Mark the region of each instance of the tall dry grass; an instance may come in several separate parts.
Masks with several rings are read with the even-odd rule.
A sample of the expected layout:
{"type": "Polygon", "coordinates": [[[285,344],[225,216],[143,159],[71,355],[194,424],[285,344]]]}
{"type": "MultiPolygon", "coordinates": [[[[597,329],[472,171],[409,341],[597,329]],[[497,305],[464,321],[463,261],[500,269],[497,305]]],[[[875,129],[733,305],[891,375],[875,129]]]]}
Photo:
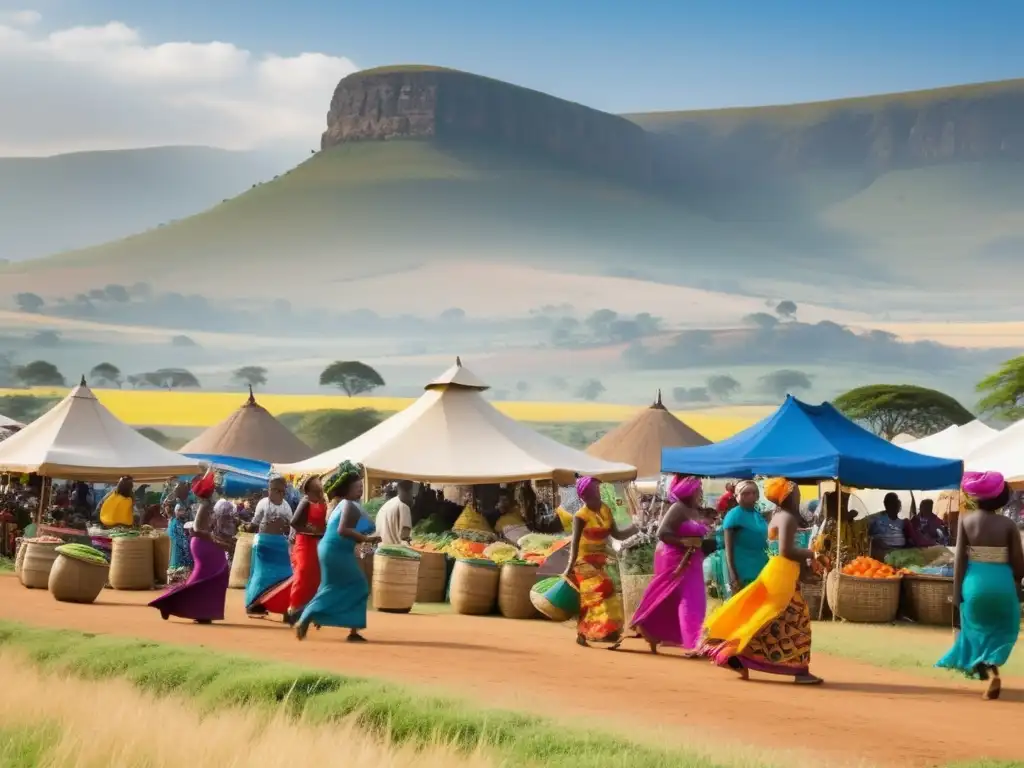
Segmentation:
{"type": "Polygon", "coordinates": [[[85,681],[64,675],[46,674],[26,664],[25,658],[9,653],[0,654],[0,680],[4,681],[0,702],[0,765],[46,768],[106,768],[110,766],[158,768],[245,768],[251,766],[359,766],[367,768],[485,768],[498,764],[481,751],[467,756],[439,744],[420,749],[379,741],[361,732],[353,719],[320,726],[302,724],[285,715],[231,708],[203,715],[180,697],[154,697],[121,680],[85,681]]]}

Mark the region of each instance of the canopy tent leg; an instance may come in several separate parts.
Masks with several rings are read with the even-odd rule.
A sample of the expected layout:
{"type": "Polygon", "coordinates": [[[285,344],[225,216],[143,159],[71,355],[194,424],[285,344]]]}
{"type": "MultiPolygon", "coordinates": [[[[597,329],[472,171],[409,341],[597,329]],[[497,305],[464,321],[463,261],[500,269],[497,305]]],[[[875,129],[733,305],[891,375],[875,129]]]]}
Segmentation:
{"type": "MultiPolygon", "coordinates": [[[[841,585],[842,563],[842,538],[843,522],[842,499],[842,488],[838,475],[835,479],[835,498],[837,506],[836,558],[836,561],[833,567],[837,571],[836,588],[835,592],[836,598],[835,602],[837,607],[840,602],[839,598],[841,585]]],[[[826,574],[826,580],[823,598],[823,602],[827,600],[827,582],[828,574],[826,574]]],[[[833,606],[832,613],[832,620],[837,621],[837,610],[833,606]]]]}

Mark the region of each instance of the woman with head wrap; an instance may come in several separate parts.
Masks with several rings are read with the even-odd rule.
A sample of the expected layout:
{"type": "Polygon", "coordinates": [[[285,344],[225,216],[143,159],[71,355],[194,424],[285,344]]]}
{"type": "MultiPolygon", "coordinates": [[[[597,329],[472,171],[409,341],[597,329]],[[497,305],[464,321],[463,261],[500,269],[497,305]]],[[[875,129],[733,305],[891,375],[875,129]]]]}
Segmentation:
{"type": "Polygon", "coordinates": [[[1005,664],[1017,640],[1020,629],[1020,590],[1024,572],[1024,556],[1020,533],[1011,519],[998,513],[1009,501],[1010,490],[1002,475],[996,472],[968,472],[963,475],[962,490],[972,511],[960,515],[954,566],[954,604],[959,610],[961,628],[950,651],[939,660],[937,666],[957,670],[989,682],[983,698],[996,700],[1002,691],[999,667],[1005,664]]]}
{"type": "Polygon", "coordinates": [[[747,679],[750,670],[792,677],[799,684],[821,684],[821,679],[810,674],[811,626],[809,611],[799,589],[800,569],[809,562],[817,563],[821,557],[796,545],[796,534],[801,525],[799,489],[795,483],[778,477],[764,481],[765,497],[777,507],[769,525],[769,536],[779,541],[779,555],[772,557],[752,583],[737,593],[705,621],[706,639],[702,650],[718,665],[729,667],[747,679]]]}
{"type": "Polygon", "coordinates": [[[314,474],[307,474],[296,480],[295,487],[302,495],[295,509],[290,525],[294,533],[294,543],[291,550],[293,576],[290,582],[290,604],[285,618],[289,624],[294,625],[302,611],[315,594],[319,586],[321,571],[318,556],[318,546],[321,538],[324,534],[327,520],[327,505],[320,477],[314,474]]]}
{"type": "Polygon", "coordinates": [[[760,493],[757,484],[752,480],[744,480],[736,485],[735,493],[737,504],[726,515],[722,524],[725,563],[730,591],[733,595],[754,581],[768,561],[767,548],[768,525],[757,507],[760,493]]]}
{"type": "Polygon", "coordinates": [[[365,629],[369,586],[358,562],[355,550],[356,544],[373,544],[380,541],[379,536],[367,536],[357,531],[363,512],[357,501],[363,494],[363,469],[360,465],[347,461],[342,463],[327,483],[328,495],[335,491],[341,500],[332,513],[318,547],[321,572],[319,588],[302,613],[296,625],[296,634],[300,640],[304,639],[310,625],[349,628],[348,642],[366,642],[359,630],[365,629]]]}
{"type": "Polygon", "coordinates": [[[662,518],[658,531],[659,542],[655,551],[654,575],[631,621],[631,627],[642,635],[656,654],[659,644],[684,648],[689,656],[696,655],[706,608],[706,595],[703,574],[702,540],[709,530],[701,521],[702,486],[699,478],[675,476],[670,480],[668,495],[671,505],[662,518]]]}
{"type": "Polygon", "coordinates": [[[170,541],[170,550],[167,580],[169,585],[186,581],[190,575],[194,565],[191,553],[189,538],[185,525],[191,522],[193,517],[192,509],[194,500],[188,483],[174,479],[168,483],[169,489],[162,502],[163,512],[168,521],[167,530],[170,541]]]}
{"type": "Polygon", "coordinates": [[[257,532],[253,542],[251,572],[246,588],[245,599],[247,613],[252,616],[260,616],[269,613],[286,615],[290,604],[290,582],[292,573],[287,536],[293,512],[285,497],[287,483],[283,477],[275,475],[268,481],[268,495],[258,502],[249,529],[257,532]]]}
{"type": "Polygon", "coordinates": [[[615,522],[612,512],[602,501],[600,493],[600,481],[592,477],[580,477],[576,483],[575,490],[583,505],[574,514],[568,565],[564,575],[580,592],[580,611],[577,628],[577,642],[584,647],[591,642],[610,643],[613,651],[621,644],[625,620],[617,565],[609,538],[622,540],[637,532],[633,525],[621,531],[615,522]]]}
{"type": "Polygon", "coordinates": [[[190,534],[190,550],[195,566],[187,581],[183,584],[172,586],[162,595],[151,602],[150,606],[157,608],[165,621],[170,615],[191,619],[197,623],[208,624],[216,620],[223,620],[229,577],[229,567],[226,554],[227,545],[217,542],[213,532],[213,508],[212,499],[215,489],[214,473],[208,471],[193,481],[192,492],[199,500],[196,516],[190,534]]]}

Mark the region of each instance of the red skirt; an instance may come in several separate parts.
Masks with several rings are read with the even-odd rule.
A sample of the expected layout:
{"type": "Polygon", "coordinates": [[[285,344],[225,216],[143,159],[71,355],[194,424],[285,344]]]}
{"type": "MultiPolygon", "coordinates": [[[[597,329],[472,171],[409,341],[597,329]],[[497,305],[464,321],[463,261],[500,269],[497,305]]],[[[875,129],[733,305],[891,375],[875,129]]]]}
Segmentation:
{"type": "Polygon", "coordinates": [[[298,533],[290,554],[293,572],[291,583],[289,607],[292,612],[300,611],[311,601],[319,588],[321,576],[317,548],[321,538],[298,533]]]}

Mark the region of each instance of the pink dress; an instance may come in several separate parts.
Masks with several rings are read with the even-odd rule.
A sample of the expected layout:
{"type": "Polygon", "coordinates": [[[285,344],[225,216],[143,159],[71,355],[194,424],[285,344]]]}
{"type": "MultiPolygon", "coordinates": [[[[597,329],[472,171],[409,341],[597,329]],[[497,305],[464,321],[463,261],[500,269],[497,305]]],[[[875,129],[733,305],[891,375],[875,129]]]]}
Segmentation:
{"type": "MultiPolygon", "coordinates": [[[[631,625],[642,632],[648,640],[693,651],[699,645],[706,611],[706,596],[703,572],[704,555],[699,548],[692,553],[688,563],[679,576],[673,576],[683,557],[684,551],[660,541],[656,549],[654,563],[654,577],[645,592],[640,604],[631,621],[631,625]]],[[[676,532],[676,536],[704,538],[708,531],[707,527],[699,522],[687,520],[682,523],[676,532]]]]}

